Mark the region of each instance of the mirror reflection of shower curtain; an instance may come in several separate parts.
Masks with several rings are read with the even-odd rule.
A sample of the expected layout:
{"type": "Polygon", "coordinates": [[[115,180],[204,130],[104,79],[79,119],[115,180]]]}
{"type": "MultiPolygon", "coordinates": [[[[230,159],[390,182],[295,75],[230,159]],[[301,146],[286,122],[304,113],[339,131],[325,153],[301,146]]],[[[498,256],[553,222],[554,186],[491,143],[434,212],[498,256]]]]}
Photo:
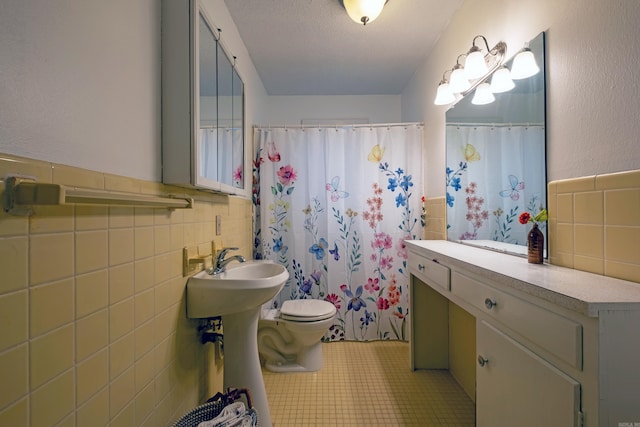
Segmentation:
{"type": "Polygon", "coordinates": [[[422,154],[423,126],[414,124],[388,126],[286,129],[254,129],[254,140],[258,151],[254,161],[253,198],[256,207],[254,256],[258,259],[269,259],[287,266],[290,278],[272,304],[277,308],[284,300],[314,298],[332,302],[337,310],[337,316],[325,339],[338,340],[408,339],[409,277],[405,239],[422,239],[422,154]]]}
{"type": "Polygon", "coordinates": [[[233,164],[232,176],[233,186],[240,188],[244,188],[244,129],[241,127],[235,127],[231,130],[232,144],[232,166],[233,164]]]}
{"type": "Polygon", "coordinates": [[[217,133],[218,140],[217,141],[217,167],[219,174],[216,180],[225,184],[237,187],[243,187],[244,184],[242,175],[243,173],[243,164],[244,160],[243,153],[243,136],[241,128],[220,128],[217,133]]]}
{"type": "Polygon", "coordinates": [[[201,175],[213,181],[218,181],[218,162],[217,164],[218,152],[217,129],[213,128],[201,128],[199,131],[199,139],[201,155],[201,175]]]}
{"type": "MultiPolygon", "coordinates": [[[[539,176],[544,176],[545,166],[544,152],[545,132],[543,125],[480,125],[454,124],[446,126],[447,154],[446,186],[447,210],[447,232],[450,240],[491,240],[526,245],[526,236],[531,226],[518,223],[518,216],[525,210],[533,216],[546,206],[546,186],[539,176]]],[[[542,224],[541,229],[546,233],[546,226],[542,224]]]]}
{"type": "Polygon", "coordinates": [[[228,128],[220,128],[218,132],[218,168],[219,174],[218,181],[230,185],[232,184],[232,177],[234,164],[233,159],[233,136],[232,129],[228,128]]]}
{"type": "Polygon", "coordinates": [[[201,154],[201,175],[213,181],[216,181],[242,188],[244,186],[243,175],[244,158],[243,133],[241,128],[203,128],[199,130],[199,139],[201,154]]]}

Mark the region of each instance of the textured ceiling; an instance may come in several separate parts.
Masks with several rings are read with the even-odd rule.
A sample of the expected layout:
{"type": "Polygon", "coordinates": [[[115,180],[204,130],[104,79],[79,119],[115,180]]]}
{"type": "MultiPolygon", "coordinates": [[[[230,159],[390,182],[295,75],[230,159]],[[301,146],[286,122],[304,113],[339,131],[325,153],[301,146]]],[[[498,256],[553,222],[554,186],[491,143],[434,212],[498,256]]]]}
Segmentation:
{"type": "Polygon", "coordinates": [[[254,64],[269,95],[349,95],[400,94],[416,70],[420,65],[463,0],[389,0],[381,14],[375,21],[365,26],[357,24],[350,19],[339,0],[225,0],[226,5],[248,50],[254,64]]]}

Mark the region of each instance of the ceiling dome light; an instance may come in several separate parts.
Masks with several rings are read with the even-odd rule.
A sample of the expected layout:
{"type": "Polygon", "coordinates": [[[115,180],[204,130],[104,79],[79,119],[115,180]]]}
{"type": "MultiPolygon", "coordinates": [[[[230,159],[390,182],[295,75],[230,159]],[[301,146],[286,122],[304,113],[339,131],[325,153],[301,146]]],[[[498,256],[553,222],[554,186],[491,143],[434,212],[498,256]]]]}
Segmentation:
{"type": "Polygon", "coordinates": [[[514,88],[515,84],[512,79],[510,73],[509,69],[504,66],[502,66],[496,70],[492,76],[490,88],[492,93],[501,93],[506,92],[514,88]]]}
{"type": "Polygon", "coordinates": [[[530,77],[536,74],[540,71],[534,56],[531,50],[526,46],[522,51],[515,56],[512,67],[511,72],[511,79],[522,79],[530,77]]]}
{"type": "Polygon", "coordinates": [[[343,5],[352,20],[357,23],[361,23],[364,25],[374,21],[380,14],[387,0],[343,0],[343,5]]]}
{"type": "Polygon", "coordinates": [[[495,101],[495,98],[492,92],[491,92],[489,83],[484,82],[477,86],[476,91],[475,89],[475,94],[472,100],[472,104],[477,105],[482,105],[489,104],[495,101]]]}

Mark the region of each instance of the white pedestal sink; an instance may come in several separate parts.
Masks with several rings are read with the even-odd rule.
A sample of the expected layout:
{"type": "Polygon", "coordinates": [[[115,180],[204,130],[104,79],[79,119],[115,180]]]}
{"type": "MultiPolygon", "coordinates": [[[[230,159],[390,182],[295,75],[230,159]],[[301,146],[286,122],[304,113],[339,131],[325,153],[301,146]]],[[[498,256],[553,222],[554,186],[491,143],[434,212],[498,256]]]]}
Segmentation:
{"type": "Polygon", "coordinates": [[[254,406],[258,413],[260,426],[272,427],[267,398],[257,349],[257,329],[261,306],[272,298],[281,290],[289,276],[285,266],[263,261],[248,261],[243,263],[230,265],[225,272],[214,276],[202,271],[187,280],[187,317],[192,318],[205,318],[222,316],[225,360],[224,369],[224,388],[249,388],[254,406]]]}

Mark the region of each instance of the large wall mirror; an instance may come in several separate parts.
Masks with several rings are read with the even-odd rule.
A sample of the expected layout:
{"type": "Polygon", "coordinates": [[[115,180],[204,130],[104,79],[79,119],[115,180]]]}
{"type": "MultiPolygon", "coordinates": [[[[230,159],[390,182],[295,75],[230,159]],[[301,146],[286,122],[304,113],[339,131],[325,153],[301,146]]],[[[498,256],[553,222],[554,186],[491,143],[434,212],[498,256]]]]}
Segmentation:
{"type": "MultiPolygon", "coordinates": [[[[495,94],[495,101],[485,105],[472,105],[473,93],[468,94],[446,112],[446,175],[447,239],[525,256],[527,236],[532,224],[521,224],[518,219],[523,212],[529,212],[532,217],[547,207],[546,187],[545,75],[544,32],[528,43],[541,71],[533,76],[514,81],[515,87],[507,92],[495,94]]],[[[539,225],[544,234],[546,243],[546,222],[539,225]]],[[[511,70],[511,61],[505,64],[511,70]]]]}

